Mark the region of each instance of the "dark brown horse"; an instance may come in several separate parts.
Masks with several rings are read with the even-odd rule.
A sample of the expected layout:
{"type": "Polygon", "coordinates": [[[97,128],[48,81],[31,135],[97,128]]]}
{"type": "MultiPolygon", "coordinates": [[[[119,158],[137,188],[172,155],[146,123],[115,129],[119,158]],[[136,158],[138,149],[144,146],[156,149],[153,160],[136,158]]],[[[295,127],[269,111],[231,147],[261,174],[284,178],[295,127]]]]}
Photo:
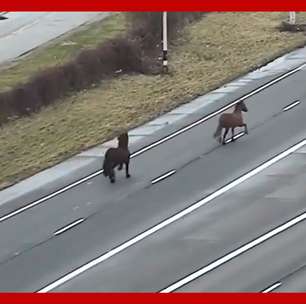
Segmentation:
{"type": "Polygon", "coordinates": [[[126,174],[126,178],[130,178],[129,169],[130,153],[128,147],[128,141],[129,141],[127,133],[124,133],[119,136],[118,137],[118,147],[116,148],[110,148],[106,151],[104,159],[103,168],[103,173],[105,177],[109,177],[111,183],[115,183],[115,173],[114,169],[118,166],[118,170],[122,170],[123,166],[123,164],[125,164],[126,174]]]}
{"type": "Polygon", "coordinates": [[[243,122],[242,111],[247,112],[248,112],[248,110],[244,102],[243,101],[236,104],[235,108],[233,113],[225,113],[221,115],[219,119],[219,123],[216,131],[214,134],[214,138],[217,138],[220,143],[222,142],[223,146],[226,142],[225,140],[227,134],[230,128],[232,131],[232,140],[233,142],[235,140],[234,135],[234,129],[237,127],[244,127],[245,129],[245,134],[248,134],[248,131],[247,124],[243,122]],[[222,131],[223,127],[225,130],[223,137],[223,140],[221,140],[222,136],[222,131]]]}

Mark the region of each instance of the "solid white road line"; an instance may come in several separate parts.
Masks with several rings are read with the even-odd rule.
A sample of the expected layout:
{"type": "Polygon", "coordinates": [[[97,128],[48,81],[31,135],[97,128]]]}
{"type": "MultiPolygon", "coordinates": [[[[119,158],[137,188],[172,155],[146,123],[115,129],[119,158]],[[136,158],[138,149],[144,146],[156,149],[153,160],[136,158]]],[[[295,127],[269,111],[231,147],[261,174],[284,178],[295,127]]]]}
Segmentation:
{"type": "MultiPolygon", "coordinates": [[[[259,173],[302,147],[306,144],[306,138],[298,143],[267,161],[245,174],[219,189],[201,200],[154,226],[136,236],[111,250],[107,252],[67,274],[50,284],[37,291],[41,293],[50,291],[56,288],[97,265],[119,253],[132,246],[156,232],[175,222],[206,204],[216,198],[240,184],[244,181],[259,173]]],[[[227,258],[229,261],[231,255],[236,256],[237,254],[232,253],[227,258]]],[[[256,241],[252,241],[252,247],[255,246],[256,241]]],[[[244,246],[247,248],[249,245],[244,246]]],[[[244,249],[245,252],[248,249],[244,249]]],[[[171,290],[170,286],[168,290],[171,290]]]]}
{"type": "MultiPolygon", "coordinates": [[[[137,151],[131,155],[131,159],[163,143],[189,130],[219,114],[230,108],[236,104],[258,93],[267,88],[299,71],[305,67],[306,63],[305,63],[300,66],[282,75],[260,87],[254,90],[238,99],[234,101],[214,112],[191,124],[151,144],[137,151]]],[[[94,173],[89,175],[88,176],[66,186],[38,200],[28,204],[25,206],[1,217],[0,218],[0,223],[6,220],[40,204],[54,197],[75,187],[103,173],[103,170],[99,170],[94,173]]]]}
{"type": "Polygon", "coordinates": [[[8,219],[21,213],[50,199],[74,187],[92,178],[101,174],[102,170],[100,170],[80,180],[63,188],[40,199],[29,204],[10,213],[0,218],[0,223],[8,219]]]}

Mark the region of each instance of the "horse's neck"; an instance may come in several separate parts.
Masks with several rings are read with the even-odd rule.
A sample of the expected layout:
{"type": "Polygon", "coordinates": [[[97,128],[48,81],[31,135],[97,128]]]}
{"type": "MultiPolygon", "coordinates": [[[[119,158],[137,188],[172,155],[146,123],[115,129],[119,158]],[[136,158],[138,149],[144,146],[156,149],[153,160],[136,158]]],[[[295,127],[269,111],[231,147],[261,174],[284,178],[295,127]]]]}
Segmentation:
{"type": "Polygon", "coordinates": [[[235,109],[233,113],[233,114],[238,115],[242,116],[240,115],[242,115],[241,109],[235,109]]]}
{"type": "Polygon", "coordinates": [[[119,148],[127,150],[128,148],[128,143],[124,142],[124,143],[119,142],[118,144],[118,148],[119,148]]]}

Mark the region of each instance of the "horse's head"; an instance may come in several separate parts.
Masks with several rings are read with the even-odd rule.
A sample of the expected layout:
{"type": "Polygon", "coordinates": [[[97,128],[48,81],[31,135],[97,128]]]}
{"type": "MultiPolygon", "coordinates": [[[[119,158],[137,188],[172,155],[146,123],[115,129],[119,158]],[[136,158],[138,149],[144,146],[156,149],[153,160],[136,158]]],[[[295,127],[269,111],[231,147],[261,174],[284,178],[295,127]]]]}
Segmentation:
{"type": "Polygon", "coordinates": [[[235,109],[245,112],[248,112],[248,109],[243,101],[242,101],[238,103],[237,102],[235,109]]]}
{"type": "Polygon", "coordinates": [[[118,147],[125,149],[128,149],[128,142],[129,140],[128,133],[126,132],[123,133],[118,136],[118,147]]]}

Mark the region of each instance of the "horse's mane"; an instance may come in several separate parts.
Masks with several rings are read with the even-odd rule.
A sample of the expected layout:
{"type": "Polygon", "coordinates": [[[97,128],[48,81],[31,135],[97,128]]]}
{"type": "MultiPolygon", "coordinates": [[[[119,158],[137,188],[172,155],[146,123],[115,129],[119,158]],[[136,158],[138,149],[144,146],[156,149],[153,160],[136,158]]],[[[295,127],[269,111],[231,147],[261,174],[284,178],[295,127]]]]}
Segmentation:
{"type": "Polygon", "coordinates": [[[128,140],[129,142],[128,133],[127,132],[120,134],[118,137],[118,147],[126,149],[128,148],[128,140]]]}

